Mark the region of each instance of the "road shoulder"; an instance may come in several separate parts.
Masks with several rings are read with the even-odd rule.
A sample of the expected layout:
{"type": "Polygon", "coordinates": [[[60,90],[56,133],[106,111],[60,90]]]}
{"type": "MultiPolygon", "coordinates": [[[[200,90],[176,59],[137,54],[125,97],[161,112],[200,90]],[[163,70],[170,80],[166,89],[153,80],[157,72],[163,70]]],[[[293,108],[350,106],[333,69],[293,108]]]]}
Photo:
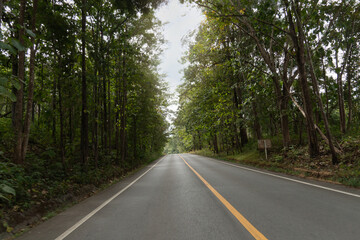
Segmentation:
{"type": "Polygon", "coordinates": [[[67,209],[55,216],[46,221],[41,223],[33,228],[29,229],[19,237],[15,239],[24,240],[32,240],[51,239],[55,239],[79,221],[90,213],[99,206],[117,193],[121,191],[147,171],[153,166],[159,162],[163,158],[160,158],[134,172],[122,179],[118,182],[99,192],[92,196],[78,203],[67,209]]]}

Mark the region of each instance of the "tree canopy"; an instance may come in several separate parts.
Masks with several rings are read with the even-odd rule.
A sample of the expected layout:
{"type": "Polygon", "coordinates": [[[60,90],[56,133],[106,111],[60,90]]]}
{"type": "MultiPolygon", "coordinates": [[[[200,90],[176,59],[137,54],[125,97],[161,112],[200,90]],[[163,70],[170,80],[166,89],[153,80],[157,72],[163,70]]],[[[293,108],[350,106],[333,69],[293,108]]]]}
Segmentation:
{"type": "Polygon", "coordinates": [[[271,138],[279,135],[285,152],[292,145],[307,143],[310,157],[316,157],[323,153],[320,146],[323,142],[331,154],[333,164],[337,164],[342,151],[339,142],[348,131],[358,131],[358,96],[359,32],[360,26],[359,1],[309,1],[305,0],[253,1],[192,1],[202,8],[207,20],[200,26],[194,41],[189,44],[189,49],[183,59],[190,65],[184,70],[184,83],[179,89],[180,105],[174,131],[182,141],[182,148],[186,150],[210,147],[214,152],[223,151],[239,151],[251,139],[271,138]]]}
{"type": "Polygon", "coordinates": [[[161,23],[155,16],[155,9],[163,2],[159,0],[100,1],[86,0],[68,1],[62,0],[16,0],[12,1],[1,1],[0,82],[0,150],[0,204],[10,205],[25,203],[32,195],[25,190],[43,188],[48,192],[53,188],[57,189],[61,181],[68,187],[72,184],[98,182],[124,173],[160,156],[167,139],[167,86],[158,71],[159,57],[164,41],[160,31],[161,23]],[[11,173],[21,168],[24,175],[11,173]],[[39,176],[33,176],[34,167],[39,176]],[[14,193],[5,189],[14,189],[14,193]]]}

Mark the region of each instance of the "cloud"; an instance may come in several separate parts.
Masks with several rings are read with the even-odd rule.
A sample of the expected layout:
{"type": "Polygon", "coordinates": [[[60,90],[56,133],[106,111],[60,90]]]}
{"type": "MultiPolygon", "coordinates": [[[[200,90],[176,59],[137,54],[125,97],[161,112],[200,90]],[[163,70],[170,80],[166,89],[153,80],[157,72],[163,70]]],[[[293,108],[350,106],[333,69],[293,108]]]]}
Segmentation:
{"type": "Polygon", "coordinates": [[[162,22],[167,24],[163,26],[164,31],[163,32],[165,39],[168,41],[166,46],[164,47],[164,51],[161,57],[162,62],[160,65],[160,71],[168,76],[164,79],[169,83],[170,90],[173,94],[177,87],[181,82],[182,75],[179,73],[183,66],[179,62],[186,48],[182,46],[181,41],[182,38],[191,31],[197,29],[199,25],[204,18],[199,8],[185,4],[181,4],[175,0],[170,0],[168,4],[164,5],[157,10],[156,15],[162,22]]]}

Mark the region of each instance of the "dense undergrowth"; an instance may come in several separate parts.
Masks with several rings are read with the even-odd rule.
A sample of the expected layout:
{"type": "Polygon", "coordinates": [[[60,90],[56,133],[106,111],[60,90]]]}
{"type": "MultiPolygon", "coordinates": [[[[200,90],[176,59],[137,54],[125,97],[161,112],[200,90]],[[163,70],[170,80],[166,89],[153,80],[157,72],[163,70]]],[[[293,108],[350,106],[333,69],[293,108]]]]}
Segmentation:
{"type": "Polygon", "coordinates": [[[105,152],[100,152],[99,159],[97,166],[91,157],[85,167],[80,162],[78,142],[68,148],[74,148],[66,159],[66,164],[65,169],[62,163],[59,151],[53,147],[46,135],[42,134],[41,129],[36,129],[31,136],[29,150],[25,163],[21,165],[12,163],[12,155],[11,150],[13,136],[9,126],[12,122],[3,119],[0,123],[0,204],[0,233],[5,232],[12,233],[16,225],[36,216],[38,216],[38,220],[44,220],[49,213],[64,206],[80,200],[92,194],[106,186],[117,181],[136,169],[158,158],[161,155],[157,153],[140,158],[127,161],[119,165],[116,164],[116,155],[115,151],[107,153],[105,152]]]}
{"type": "Polygon", "coordinates": [[[326,144],[321,143],[321,155],[315,158],[310,158],[306,145],[292,145],[288,150],[284,150],[281,146],[281,139],[276,137],[272,138],[273,149],[269,150],[267,161],[263,151],[258,150],[256,142],[251,142],[244,147],[240,153],[228,152],[223,152],[216,154],[212,151],[208,149],[193,151],[192,153],[204,156],[217,158],[238,163],[292,175],[323,180],[342,184],[347,186],[356,187],[360,187],[360,138],[355,132],[350,136],[344,136],[339,144],[342,149],[340,156],[340,163],[334,166],[331,161],[331,155],[326,144]]]}
{"type": "MultiPolygon", "coordinates": [[[[114,162],[113,156],[104,156],[103,159],[108,161],[97,168],[93,166],[89,165],[87,171],[81,171],[81,164],[72,164],[65,174],[60,163],[53,161],[49,161],[34,154],[27,159],[27,163],[23,166],[14,164],[9,162],[0,162],[0,190],[1,194],[0,207],[0,217],[1,221],[0,232],[6,231],[10,233],[16,225],[36,215],[40,215],[41,219],[49,212],[70,203],[91,195],[100,189],[123,178],[128,173],[141,166],[131,167],[127,164],[126,166],[117,166],[114,162]]],[[[157,158],[155,154],[147,163],[157,158]]]]}

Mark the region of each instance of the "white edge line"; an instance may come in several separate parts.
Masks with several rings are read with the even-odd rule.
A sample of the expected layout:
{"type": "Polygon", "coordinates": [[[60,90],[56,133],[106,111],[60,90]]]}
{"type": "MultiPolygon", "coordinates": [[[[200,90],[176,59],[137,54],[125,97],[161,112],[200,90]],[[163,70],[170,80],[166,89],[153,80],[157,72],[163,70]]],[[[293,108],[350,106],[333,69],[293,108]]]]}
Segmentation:
{"type": "Polygon", "coordinates": [[[158,163],[162,161],[166,156],[162,158],[155,164],[149,169],[124,188],[110,198],[84,217],[71,227],[55,239],[56,240],[62,240],[84,223],[109,203],[118,196],[125,191],[135,183],[146,174],[155,167],[158,163]]]}
{"type": "Polygon", "coordinates": [[[287,180],[298,183],[315,187],[322,189],[339,193],[355,197],[360,198],[360,195],[347,192],[335,189],[322,186],[314,184],[309,183],[302,181],[281,176],[274,174],[269,173],[258,170],[253,169],[245,167],[232,164],[221,161],[212,158],[208,158],[214,161],[216,161],[223,164],[235,167],[246,170],[258,173],[275,177],[287,180]]]}

